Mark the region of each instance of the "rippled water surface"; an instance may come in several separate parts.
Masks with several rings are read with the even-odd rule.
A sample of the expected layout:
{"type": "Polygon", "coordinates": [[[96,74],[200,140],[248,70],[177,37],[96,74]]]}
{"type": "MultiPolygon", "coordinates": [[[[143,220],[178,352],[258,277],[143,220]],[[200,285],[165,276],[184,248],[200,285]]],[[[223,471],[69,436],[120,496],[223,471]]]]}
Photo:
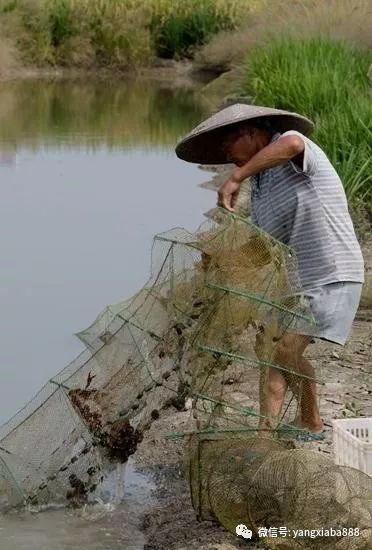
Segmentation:
{"type": "Polygon", "coordinates": [[[102,503],[76,510],[60,509],[50,509],[39,513],[31,512],[12,512],[0,517],[0,550],[119,550],[139,549],[143,548],[144,539],[140,529],[141,515],[152,505],[152,483],[133,469],[130,463],[127,469],[123,500],[120,505],[114,503],[117,482],[115,474],[111,478],[111,483],[108,487],[106,497],[102,503]]]}

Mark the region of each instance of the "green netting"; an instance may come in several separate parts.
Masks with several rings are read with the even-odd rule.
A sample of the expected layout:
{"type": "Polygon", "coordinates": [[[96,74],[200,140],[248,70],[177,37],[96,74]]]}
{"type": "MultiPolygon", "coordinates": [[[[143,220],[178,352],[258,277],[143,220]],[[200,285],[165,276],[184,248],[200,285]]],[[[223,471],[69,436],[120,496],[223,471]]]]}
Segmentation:
{"type": "MultiPolygon", "coordinates": [[[[95,495],[98,486],[113,464],[124,463],[135,451],[143,433],[158,416],[159,410],[171,404],[183,406],[187,394],[193,401],[187,430],[170,436],[184,437],[188,445],[190,485],[193,503],[200,518],[215,518],[230,530],[243,519],[255,530],[266,525],[262,514],[273,520],[270,507],[280,493],[285,502],[294,495],[311,510],[323,488],[313,472],[318,472],[316,455],[298,455],[283,438],[283,433],[302,433],[303,429],[290,424],[294,419],[301,420],[315,403],[312,397],[316,386],[321,387],[321,376],[302,367],[301,360],[288,361],[289,355],[296,357],[296,350],[282,345],[287,333],[317,333],[308,303],[303,299],[294,252],[239,216],[218,208],[194,234],[178,228],[155,236],[152,252],[150,280],[134,297],[105,310],[89,328],[77,334],[88,348],[48,383],[35,398],[0,430],[0,494],[4,505],[53,502],[86,501],[95,495]],[[274,414],[272,400],[273,379],[280,375],[289,387],[285,400],[274,414]],[[314,467],[307,476],[286,475],[286,463],[306,475],[301,463],[306,457],[314,467]],[[261,474],[271,464],[276,477],[261,474]]],[[[336,519],[340,482],[334,483],[319,460],[336,505],[331,511],[336,519]]],[[[359,484],[350,498],[360,501],[367,518],[369,510],[359,484]]],[[[303,518],[294,507],[294,527],[303,523],[303,518]]],[[[334,467],[335,476],[341,476],[340,467],[334,467]]],[[[280,520],[287,520],[286,512],[281,511],[280,520]]],[[[314,515],[317,526],[323,517],[314,515]]],[[[359,516],[353,516],[359,526],[362,521],[359,516]]]]}
{"type": "Polygon", "coordinates": [[[144,430],[168,400],[176,395],[179,383],[176,372],[179,341],[162,304],[157,298],[154,283],[150,280],[149,287],[136,295],[108,322],[92,328],[87,349],[48,383],[31,402],[0,429],[0,491],[3,507],[26,503],[36,505],[63,502],[70,499],[78,478],[84,485],[83,499],[92,495],[112,463],[123,462],[134,452],[144,430]]]}
{"type": "Polygon", "coordinates": [[[52,499],[63,500],[71,489],[70,475],[77,476],[93,493],[102,476],[107,460],[126,460],[160,409],[188,388],[194,399],[194,422],[200,427],[257,427],[257,419],[264,416],[258,409],[259,395],[259,378],[273,364],[271,332],[266,331],[265,358],[256,359],[254,339],[255,330],[272,311],[270,326],[278,327],[279,314],[287,314],[289,325],[306,316],[293,295],[294,289],[298,290],[294,257],[291,251],[239,217],[219,211],[216,220],[207,220],[195,234],[176,228],[155,237],[151,261],[151,276],[146,285],[131,299],[106,309],[89,328],[77,334],[88,349],[49,382],[30,403],[3,427],[0,434],[1,446],[5,449],[3,478],[10,487],[8,493],[35,503],[52,499]],[[241,392],[234,391],[224,384],[230,373],[242,372],[241,392]],[[244,393],[244,384],[252,390],[244,393]]]}
{"type": "MultiPolygon", "coordinates": [[[[206,222],[194,236],[181,231],[156,237],[169,244],[169,254],[172,258],[172,279],[174,283],[168,292],[167,299],[177,321],[183,323],[185,333],[192,350],[190,354],[189,382],[194,396],[194,410],[198,412],[197,428],[214,425],[225,428],[229,425],[253,426],[259,416],[266,417],[265,409],[267,373],[274,369],[292,378],[291,385],[297,387],[297,398],[304,383],[316,382],[314,377],[299,373],[295,368],[279,363],[276,358],[276,347],[284,331],[295,331],[299,322],[306,322],[316,332],[309,307],[301,298],[301,289],[297,275],[296,262],[292,251],[240,217],[219,211],[219,220],[206,222]],[[240,392],[233,384],[229,389],[228,381],[240,371],[240,392]],[[258,351],[257,334],[258,328],[264,328],[258,351]],[[257,408],[259,402],[261,410],[257,408]]],[[[285,418],[281,416],[273,420],[273,427],[285,418]]]]}
{"type": "MultiPolygon", "coordinates": [[[[237,524],[246,524],[257,536],[259,528],[317,529],[333,525],[360,529],[360,539],[348,537],[349,548],[360,549],[371,542],[372,484],[363,474],[337,466],[320,454],[283,448],[291,445],[283,437],[283,432],[302,431],[288,422],[302,420],[313,404],[310,394],[322,383],[317,373],[309,373],[298,364],[283,361],[283,352],[280,346],[284,333],[317,334],[309,305],[303,298],[293,251],[237,216],[218,210],[193,238],[175,237],[171,239],[173,256],[186,257],[191,251],[182,251],[182,246],[197,251],[189,282],[185,280],[171,289],[168,299],[185,316],[185,333],[190,344],[187,372],[180,371],[187,378],[193,400],[189,427],[185,432],[169,434],[169,437],[186,437],[189,458],[189,477],[192,502],[200,519],[216,519],[234,534],[237,524]],[[280,410],[274,417],[270,410],[271,375],[279,373],[283,376],[290,390],[280,410]],[[198,300],[193,315],[186,306],[193,302],[190,298],[198,300]],[[357,478],[365,481],[353,484],[357,478]]],[[[300,540],[284,540],[266,536],[265,541],[271,548],[345,548],[345,540],[320,537],[314,543],[310,535],[300,540]]]]}

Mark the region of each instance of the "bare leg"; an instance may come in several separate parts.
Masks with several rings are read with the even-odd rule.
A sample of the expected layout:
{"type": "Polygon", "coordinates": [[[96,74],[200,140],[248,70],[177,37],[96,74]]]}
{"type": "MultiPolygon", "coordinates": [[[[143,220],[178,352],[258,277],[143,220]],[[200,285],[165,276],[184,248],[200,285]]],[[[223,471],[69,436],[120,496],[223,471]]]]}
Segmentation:
{"type": "MultiPolygon", "coordinates": [[[[318,405],[316,384],[312,381],[289,374],[285,374],[274,368],[261,370],[261,415],[269,417],[269,420],[261,419],[260,427],[275,427],[280,418],[285,396],[288,386],[292,389],[298,400],[300,408],[300,419],[301,425],[314,432],[320,432],[323,428],[323,423],[321,419],[318,405]]],[[[315,378],[315,372],[310,362],[302,356],[307,346],[311,342],[311,337],[285,332],[276,346],[273,362],[310,377],[315,378]]],[[[258,335],[256,342],[256,352],[259,358],[262,357],[264,341],[262,335],[258,335]]]]}
{"type": "Polygon", "coordinates": [[[288,386],[288,383],[280,371],[273,368],[261,370],[260,381],[260,413],[261,417],[259,425],[260,428],[264,428],[275,429],[280,419],[284,401],[288,386]]]}
{"type": "MultiPolygon", "coordinates": [[[[293,375],[288,375],[288,383],[296,397],[299,403],[300,409],[300,414],[297,423],[302,426],[306,427],[313,432],[321,432],[324,428],[319,409],[316,383],[306,379],[301,379],[301,381],[293,375]]],[[[298,372],[315,379],[315,371],[309,360],[301,356],[293,370],[298,370],[298,372]]]]}
{"type": "MultiPolygon", "coordinates": [[[[286,392],[288,388],[288,382],[279,370],[272,368],[262,368],[260,372],[260,417],[259,427],[263,429],[275,429],[280,419],[282,409],[286,392]]],[[[264,360],[268,360],[271,347],[266,340],[264,333],[257,333],[255,349],[258,359],[264,360]]]]}

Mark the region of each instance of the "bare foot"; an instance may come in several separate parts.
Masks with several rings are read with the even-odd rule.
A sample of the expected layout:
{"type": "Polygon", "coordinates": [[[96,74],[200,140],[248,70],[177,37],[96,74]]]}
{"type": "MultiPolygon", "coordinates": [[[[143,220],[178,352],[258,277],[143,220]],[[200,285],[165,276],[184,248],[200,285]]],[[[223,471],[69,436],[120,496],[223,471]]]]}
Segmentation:
{"type": "Polygon", "coordinates": [[[322,421],[318,423],[308,423],[303,421],[300,417],[296,417],[293,421],[289,423],[289,425],[294,426],[298,428],[306,429],[312,433],[318,434],[324,431],[324,425],[322,421]]]}

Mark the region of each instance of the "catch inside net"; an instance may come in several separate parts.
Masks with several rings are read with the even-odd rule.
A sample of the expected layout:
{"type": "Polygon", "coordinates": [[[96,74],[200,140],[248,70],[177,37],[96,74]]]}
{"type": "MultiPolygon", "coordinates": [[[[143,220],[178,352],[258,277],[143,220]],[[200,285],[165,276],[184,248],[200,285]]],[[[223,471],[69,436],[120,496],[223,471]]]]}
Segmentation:
{"type": "Polygon", "coordinates": [[[3,509],[24,504],[37,507],[50,503],[69,503],[80,505],[94,499],[100,485],[109,471],[116,465],[125,463],[135,451],[143,433],[159,415],[159,410],[176,400],[180,391],[180,378],[178,372],[184,355],[182,351],[186,341],[181,337],[173,312],[166,299],[172,285],[169,279],[169,258],[165,249],[165,256],[162,260],[163,267],[151,276],[145,287],[130,299],[105,312],[87,329],[78,334],[87,349],[42,388],[35,398],[0,429],[0,502],[3,509]]]}

